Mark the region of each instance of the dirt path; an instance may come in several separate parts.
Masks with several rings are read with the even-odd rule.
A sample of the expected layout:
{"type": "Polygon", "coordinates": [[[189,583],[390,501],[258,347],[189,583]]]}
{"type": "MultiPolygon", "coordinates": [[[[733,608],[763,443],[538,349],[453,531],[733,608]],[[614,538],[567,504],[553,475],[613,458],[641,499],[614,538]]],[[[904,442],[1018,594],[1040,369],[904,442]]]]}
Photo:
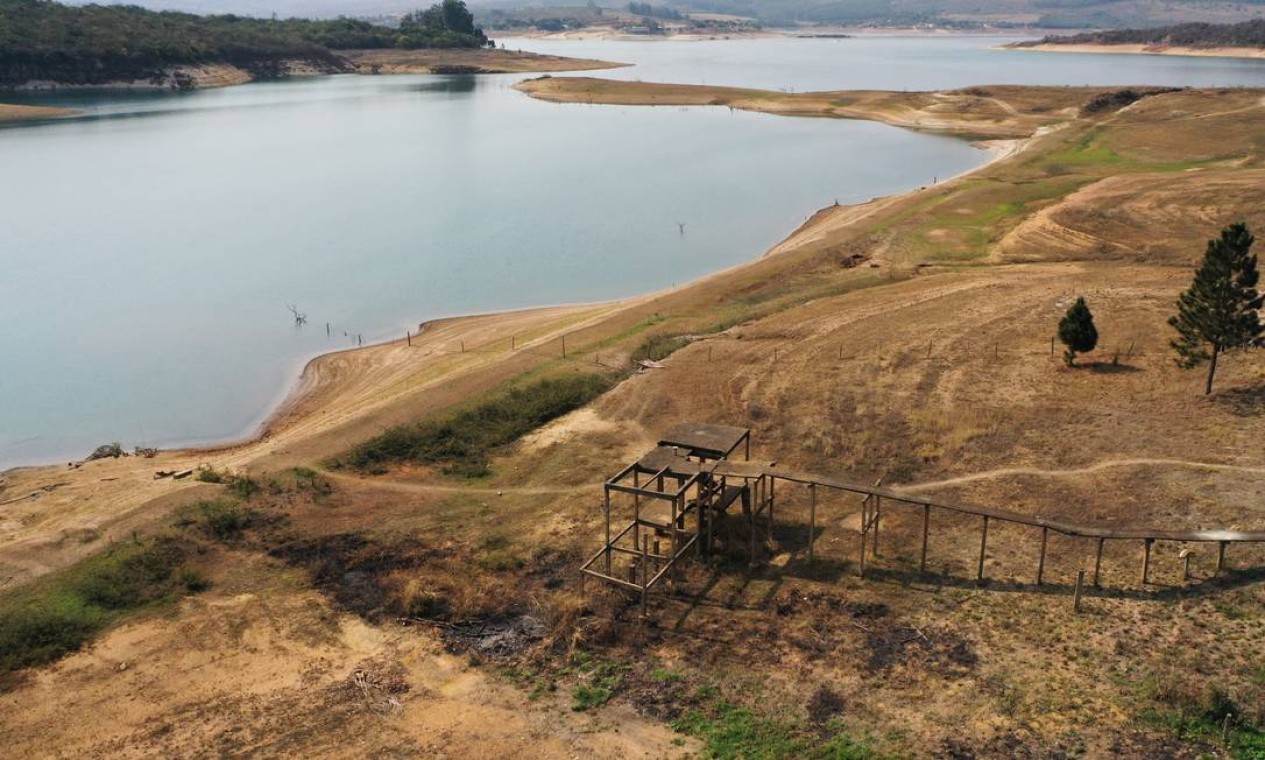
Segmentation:
{"type": "Polygon", "coordinates": [[[598,483],[570,486],[546,487],[507,487],[501,488],[423,483],[422,482],[366,478],[340,473],[329,473],[325,476],[337,482],[361,488],[392,491],[404,493],[433,493],[444,494],[453,493],[495,495],[499,496],[507,494],[522,495],[560,495],[600,491],[602,485],[598,483]]]}
{"type": "Polygon", "coordinates": [[[1093,474],[1109,469],[1131,467],[1176,467],[1255,474],[1265,474],[1265,466],[1251,466],[1204,462],[1190,460],[1140,457],[1106,460],[1084,467],[1058,470],[1028,467],[1014,467],[994,469],[940,480],[902,486],[899,490],[916,493],[980,481],[1017,476],[1027,476],[1056,478],[1073,477],[1093,474]]]}

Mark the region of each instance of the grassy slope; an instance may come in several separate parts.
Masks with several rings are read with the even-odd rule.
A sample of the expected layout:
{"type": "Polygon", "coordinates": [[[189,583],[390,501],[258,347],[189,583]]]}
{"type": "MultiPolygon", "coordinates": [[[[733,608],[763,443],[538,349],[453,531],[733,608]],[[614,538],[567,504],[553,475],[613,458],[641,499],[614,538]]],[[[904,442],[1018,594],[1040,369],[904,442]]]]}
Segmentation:
{"type": "MultiPolygon", "coordinates": [[[[622,601],[612,594],[585,601],[573,584],[552,579],[600,536],[593,485],[678,419],[703,419],[755,427],[758,454],[800,468],[863,478],[882,473],[944,495],[1075,518],[1181,526],[1261,525],[1257,494],[1260,372],[1249,357],[1229,361],[1218,397],[1200,400],[1197,380],[1175,368],[1166,352],[1164,319],[1206,237],[1240,215],[1260,229],[1261,92],[1189,92],[1158,95],[1121,112],[1075,117],[1094,91],[992,88],[938,97],[831,93],[820,97],[669,89],[672,96],[764,103],[770,111],[935,118],[935,127],[976,135],[982,127],[1014,135],[1066,119],[1019,154],[962,180],[876,204],[868,217],[848,208],[826,209],[773,256],[682,289],[602,312],[567,328],[568,360],[544,346],[478,369],[486,382],[426,390],[389,413],[399,416],[478,395],[508,375],[572,373],[631,354],[651,336],[704,335],[666,360],[669,367],[632,378],[585,409],[494,459],[490,481],[470,486],[406,469],[372,480],[340,479],[329,502],[293,508],[295,524],[314,535],[347,530],[389,542],[415,537],[451,537],[472,558],[464,578],[438,566],[447,598],[531,605],[574,646],[598,651],[606,666],[575,665],[545,649],[515,676],[527,689],[623,704],[669,719],[719,752],[800,752],[858,743],[895,755],[964,752],[1003,757],[1050,747],[1092,755],[1191,756],[1214,745],[1206,716],[1218,709],[1217,688],[1247,710],[1265,703],[1265,663],[1256,642],[1265,630],[1265,601],[1252,573],[1181,591],[1173,547],[1157,547],[1157,578],[1173,587],[1137,593],[1135,547],[1111,547],[1106,568],[1110,593],[1091,597],[1088,616],[1068,614],[1067,581],[1084,559],[1084,547],[1053,540],[1046,589],[1031,587],[1032,537],[1002,532],[989,545],[990,592],[965,584],[978,538],[974,525],[945,521],[932,543],[932,578],[909,573],[919,522],[911,516],[887,515],[883,556],[869,582],[851,577],[855,505],[828,501],[817,567],[803,563],[804,495],[784,492],[771,566],[746,577],[740,566],[695,567],[679,589],[693,603],[655,602],[652,629],[610,614],[622,601]],[[1102,362],[1081,373],[1064,370],[1048,353],[1048,334],[1072,292],[1087,293],[1103,335],[1102,362]],[[517,588],[515,594],[473,594],[465,583],[517,588]],[[1145,459],[1198,460],[1218,467],[1146,464],[1145,459]],[[843,266],[858,251],[880,266],[843,266]],[[979,479],[936,485],[962,474],[979,479]],[[987,475],[1002,467],[1032,472],[987,475]]],[[[313,457],[367,437],[374,423],[354,420],[304,446],[279,448],[256,466],[313,457]]],[[[423,570],[375,575],[375,582],[402,597],[423,570]]],[[[661,103],[668,94],[646,85],[637,96],[661,103]]],[[[1195,573],[1206,577],[1210,559],[1201,552],[1195,573]]],[[[1259,564],[1265,558],[1246,552],[1234,561],[1259,564]]]]}

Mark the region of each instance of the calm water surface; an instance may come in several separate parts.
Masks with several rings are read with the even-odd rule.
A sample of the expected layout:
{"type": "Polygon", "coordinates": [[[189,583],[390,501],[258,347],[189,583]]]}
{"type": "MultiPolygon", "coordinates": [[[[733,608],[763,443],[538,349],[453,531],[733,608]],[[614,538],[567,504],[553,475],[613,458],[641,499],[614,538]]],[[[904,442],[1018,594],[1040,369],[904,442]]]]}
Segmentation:
{"type": "MultiPolygon", "coordinates": [[[[520,77],[341,77],[180,94],[38,95],[26,101],[68,104],[86,110],[80,118],[0,132],[0,467],[80,457],[104,441],[166,446],[224,440],[251,432],[292,385],[303,362],[319,352],[400,336],[422,320],[451,314],[627,296],[679,283],[760,254],[821,206],[898,192],[970,169],[987,157],[964,142],[860,122],[784,118],[717,109],[631,108],[540,103],[509,89],[520,77]],[[308,315],[308,325],[297,330],[286,308],[291,302],[308,315]]],[[[508,46],[639,63],[609,76],[797,89],[860,87],[935,88],[985,82],[1265,85],[1265,64],[1211,59],[1126,58],[991,51],[998,38],[868,38],[859,40],[766,40],[698,43],[510,41],[508,46]]]]}

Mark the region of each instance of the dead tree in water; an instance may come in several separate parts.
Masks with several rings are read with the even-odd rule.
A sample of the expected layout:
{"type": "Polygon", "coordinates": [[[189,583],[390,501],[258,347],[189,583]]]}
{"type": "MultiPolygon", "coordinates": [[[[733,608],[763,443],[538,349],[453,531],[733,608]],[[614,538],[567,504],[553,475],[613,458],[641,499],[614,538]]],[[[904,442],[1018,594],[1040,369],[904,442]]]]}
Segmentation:
{"type": "Polygon", "coordinates": [[[287,304],[287,307],[291,312],[294,318],[296,325],[301,325],[306,323],[307,319],[306,315],[299,312],[295,304],[287,304]]]}

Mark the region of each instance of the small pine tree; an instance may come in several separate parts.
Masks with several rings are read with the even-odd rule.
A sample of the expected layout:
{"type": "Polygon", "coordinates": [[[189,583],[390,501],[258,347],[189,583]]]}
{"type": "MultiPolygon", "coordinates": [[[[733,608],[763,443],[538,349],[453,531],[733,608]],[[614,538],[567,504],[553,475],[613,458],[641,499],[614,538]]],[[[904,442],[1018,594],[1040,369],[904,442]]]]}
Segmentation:
{"type": "Polygon", "coordinates": [[[1093,320],[1093,316],[1083,297],[1079,297],[1060,320],[1058,327],[1058,338],[1066,346],[1063,357],[1067,367],[1074,367],[1076,355],[1094,350],[1098,340],[1098,334],[1093,320]]]}
{"type": "Polygon", "coordinates": [[[1204,258],[1196,272],[1191,287],[1178,298],[1178,313],[1168,320],[1179,335],[1171,344],[1178,354],[1178,365],[1190,370],[1208,360],[1210,366],[1205,387],[1205,395],[1211,393],[1219,355],[1225,351],[1249,347],[1263,331],[1258,312],[1264,301],[1255,288],[1259,278],[1256,257],[1249,252],[1255,240],[1244,223],[1237,223],[1223,229],[1220,238],[1208,241],[1204,258]]]}

